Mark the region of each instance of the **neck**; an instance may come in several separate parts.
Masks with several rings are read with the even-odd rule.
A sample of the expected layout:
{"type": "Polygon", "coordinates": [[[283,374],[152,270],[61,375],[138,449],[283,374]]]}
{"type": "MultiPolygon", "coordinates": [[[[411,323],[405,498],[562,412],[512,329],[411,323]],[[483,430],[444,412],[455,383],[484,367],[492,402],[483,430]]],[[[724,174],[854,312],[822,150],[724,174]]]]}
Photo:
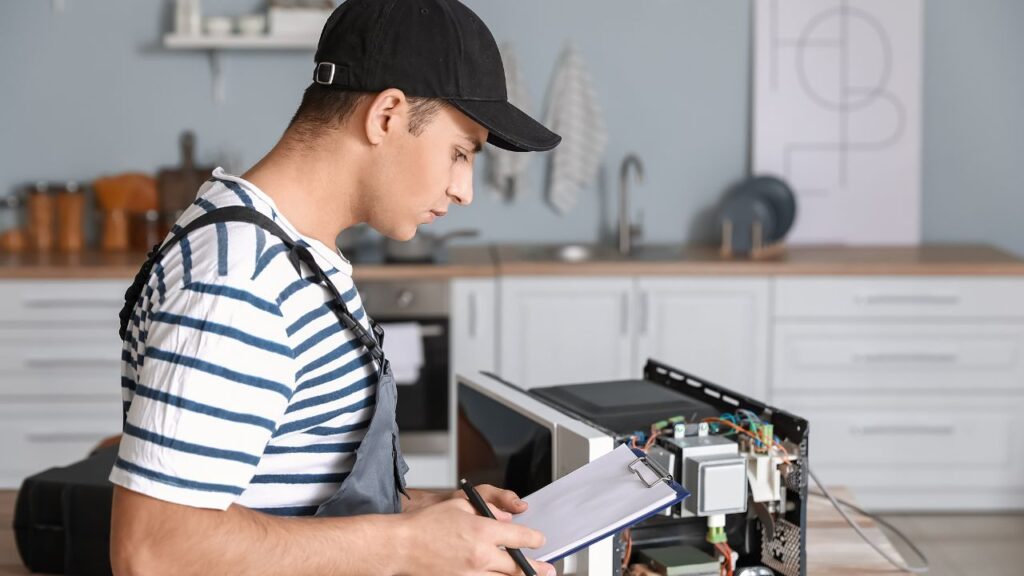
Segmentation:
{"type": "Polygon", "coordinates": [[[333,143],[300,143],[287,132],[274,148],[242,176],[272,198],[280,212],[304,235],[315,239],[330,247],[334,247],[336,236],[343,230],[366,220],[357,180],[354,175],[359,173],[354,164],[359,157],[350,147],[333,143]]]}

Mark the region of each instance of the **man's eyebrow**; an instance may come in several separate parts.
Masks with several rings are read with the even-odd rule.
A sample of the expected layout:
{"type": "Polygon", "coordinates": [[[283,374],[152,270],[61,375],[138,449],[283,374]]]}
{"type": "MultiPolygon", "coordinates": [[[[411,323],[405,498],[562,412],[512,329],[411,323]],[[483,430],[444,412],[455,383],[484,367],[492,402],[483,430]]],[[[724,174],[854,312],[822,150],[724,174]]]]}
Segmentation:
{"type": "Polygon", "coordinates": [[[475,137],[469,136],[464,136],[465,139],[473,145],[473,153],[479,153],[482,149],[482,144],[480,140],[475,137]]]}

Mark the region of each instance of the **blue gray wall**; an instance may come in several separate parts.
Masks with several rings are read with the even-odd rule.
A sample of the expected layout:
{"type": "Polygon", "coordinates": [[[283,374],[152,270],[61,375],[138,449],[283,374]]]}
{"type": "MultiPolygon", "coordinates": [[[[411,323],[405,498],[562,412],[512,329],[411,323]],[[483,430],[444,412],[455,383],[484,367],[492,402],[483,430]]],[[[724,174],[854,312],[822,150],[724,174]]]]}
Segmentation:
{"type": "MultiPolygon", "coordinates": [[[[667,242],[708,239],[707,213],[727,187],[745,174],[747,168],[751,0],[516,0],[468,0],[500,40],[516,47],[536,112],[539,108],[557,56],[566,38],[576,41],[587,61],[605,112],[610,135],[605,182],[583,193],[576,208],[566,216],[555,215],[541,199],[544,158],[534,155],[524,190],[513,204],[503,204],[478,181],[474,206],[452,212],[437,228],[480,227],[487,241],[595,240],[602,221],[612,222],[620,159],[634,151],[646,162],[647,180],[636,188],[635,206],[644,212],[645,240],[667,242]]],[[[185,128],[197,132],[200,160],[243,171],[273,145],[295,108],[311,73],[312,52],[238,52],[223,55],[228,101],[219,107],[212,102],[208,61],[201,53],[166,51],[159,46],[162,33],[170,27],[170,2],[150,0],[66,0],[66,12],[56,16],[45,0],[4,0],[0,6],[0,194],[38,179],[87,179],[127,170],[153,171],[178,162],[177,135],[185,128]]],[[[987,241],[1024,255],[1024,233],[1018,223],[1024,207],[1016,173],[1024,148],[1024,68],[1019,64],[1024,38],[1013,29],[1024,20],[1024,4],[1015,0],[926,0],[923,212],[925,241],[987,241]]],[[[206,14],[235,14],[261,5],[257,0],[203,0],[206,14]]]]}

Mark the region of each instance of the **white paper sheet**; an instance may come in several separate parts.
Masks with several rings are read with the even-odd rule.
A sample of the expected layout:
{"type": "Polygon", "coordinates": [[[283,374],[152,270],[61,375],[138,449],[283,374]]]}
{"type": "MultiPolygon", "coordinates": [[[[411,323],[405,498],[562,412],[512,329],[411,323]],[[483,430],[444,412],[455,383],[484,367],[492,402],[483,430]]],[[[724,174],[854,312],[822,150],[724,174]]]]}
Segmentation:
{"type": "MultiPolygon", "coordinates": [[[[578,469],[524,498],[530,506],[525,513],[515,516],[513,522],[538,530],[546,536],[546,543],[542,548],[521,550],[528,558],[545,561],[556,560],[605,534],[627,526],[682,499],[682,495],[669,484],[659,481],[650,488],[627,467],[637,458],[635,454],[627,445],[621,445],[613,451],[578,469]]],[[[649,482],[656,479],[642,463],[639,467],[649,482]]]]}
{"type": "Polygon", "coordinates": [[[755,59],[752,172],[779,176],[790,184],[798,200],[797,218],[788,239],[790,243],[913,244],[920,242],[921,113],[923,33],[923,0],[756,0],[755,5],[755,59]]]}

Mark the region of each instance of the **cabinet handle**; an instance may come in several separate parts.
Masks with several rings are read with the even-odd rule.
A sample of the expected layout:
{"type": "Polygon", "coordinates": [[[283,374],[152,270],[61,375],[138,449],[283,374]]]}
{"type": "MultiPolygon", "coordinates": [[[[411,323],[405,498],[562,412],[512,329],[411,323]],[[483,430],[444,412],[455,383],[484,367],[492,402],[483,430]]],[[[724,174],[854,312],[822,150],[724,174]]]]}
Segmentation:
{"type": "Polygon", "coordinates": [[[621,333],[624,337],[628,335],[629,321],[629,309],[628,294],[623,293],[620,298],[621,302],[621,333]]]}
{"type": "Polygon", "coordinates": [[[89,299],[33,299],[24,301],[24,306],[28,308],[41,309],[83,308],[91,308],[102,309],[119,308],[124,303],[113,300],[89,299]]]}
{"type": "Polygon", "coordinates": [[[850,428],[850,432],[854,435],[888,435],[911,436],[949,436],[953,435],[955,428],[951,425],[920,425],[916,426],[910,425],[880,425],[876,426],[854,426],[850,428]]]}
{"type": "Polygon", "coordinates": [[[75,442],[87,441],[88,442],[97,442],[110,435],[96,432],[91,433],[87,432],[56,432],[54,433],[31,433],[26,435],[27,441],[34,443],[52,443],[75,442]]]}
{"type": "Polygon", "coordinates": [[[66,369],[89,368],[115,368],[120,366],[120,359],[62,359],[57,358],[53,359],[28,359],[23,362],[27,369],[66,369]]]}
{"type": "Polygon", "coordinates": [[[856,363],[873,365],[892,364],[906,364],[911,363],[924,364],[945,365],[956,364],[958,361],[958,355],[951,353],[876,353],[872,354],[856,354],[853,358],[856,363]]]}
{"type": "Polygon", "coordinates": [[[469,295],[468,333],[470,338],[475,338],[476,336],[477,309],[476,296],[475,292],[471,292],[469,295]]]}
{"type": "Polygon", "coordinates": [[[640,294],[640,328],[639,326],[640,335],[646,335],[648,328],[649,302],[647,291],[642,291],[640,294]]]}
{"type": "Polygon", "coordinates": [[[869,294],[859,296],[854,299],[859,303],[866,305],[943,305],[948,306],[960,304],[960,298],[958,295],[928,294],[869,294]]]}

